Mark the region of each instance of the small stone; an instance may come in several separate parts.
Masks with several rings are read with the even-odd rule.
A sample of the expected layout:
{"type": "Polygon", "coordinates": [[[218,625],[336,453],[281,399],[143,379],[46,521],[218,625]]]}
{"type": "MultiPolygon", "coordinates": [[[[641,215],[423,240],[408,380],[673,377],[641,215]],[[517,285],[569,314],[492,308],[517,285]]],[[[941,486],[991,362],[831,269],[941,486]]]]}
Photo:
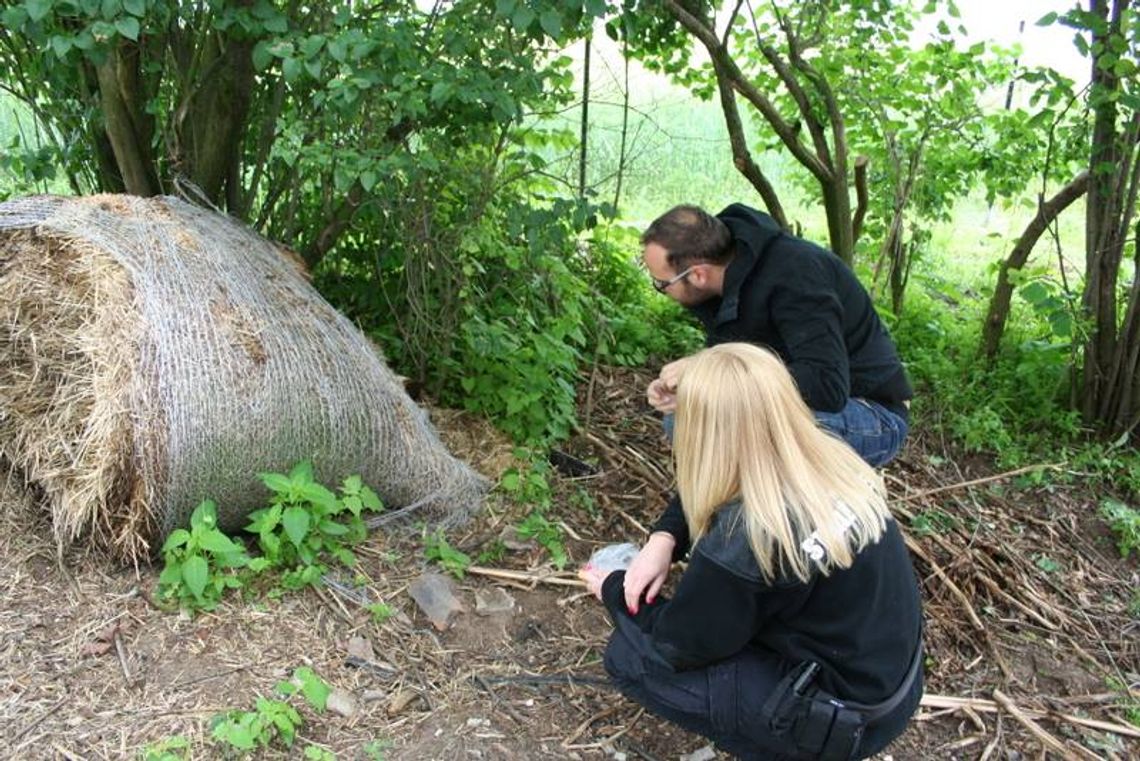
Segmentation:
{"type": "Polygon", "coordinates": [[[489,726],[490,722],[488,719],[475,717],[471,717],[466,720],[466,726],[470,728],[476,727],[489,726]]]}
{"type": "Polygon", "coordinates": [[[507,526],[501,533],[499,539],[507,549],[517,552],[528,552],[538,549],[538,543],[532,538],[524,538],[519,536],[515,526],[507,526]]]}
{"type": "Polygon", "coordinates": [[[508,613],[515,608],[515,600],[508,592],[500,587],[494,587],[488,590],[479,589],[475,591],[476,606],[475,611],[478,615],[489,616],[501,613],[508,613]]]}
{"type": "Polygon", "coordinates": [[[333,687],[328,696],[326,706],[328,710],[339,715],[349,718],[356,714],[358,709],[356,700],[351,693],[338,687],[333,687]]]}
{"type": "Polygon", "coordinates": [[[347,646],[348,655],[359,658],[367,662],[374,661],[375,655],[370,640],[363,637],[351,637],[347,646]]]}
{"type": "Polygon", "coordinates": [[[464,607],[454,593],[454,585],[450,578],[434,573],[424,573],[409,585],[408,592],[436,629],[442,632],[449,627],[451,618],[455,613],[463,611],[464,607]]]}
{"type": "Polygon", "coordinates": [[[714,746],[710,744],[703,747],[689,754],[680,756],[680,761],[713,761],[716,757],[714,746]]]}
{"type": "Polygon", "coordinates": [[[417,691],[410,689],[403,689],[396,693],[392,698],[387,708],[387,712],[390,716],[394,716],[406,710],[412,703],[421,699],[420,695],[417,691]]]}

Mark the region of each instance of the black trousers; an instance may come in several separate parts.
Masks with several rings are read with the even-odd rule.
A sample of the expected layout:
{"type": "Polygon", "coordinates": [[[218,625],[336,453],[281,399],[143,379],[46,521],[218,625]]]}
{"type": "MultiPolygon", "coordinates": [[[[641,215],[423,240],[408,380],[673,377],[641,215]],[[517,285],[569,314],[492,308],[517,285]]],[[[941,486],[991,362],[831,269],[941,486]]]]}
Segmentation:
{"type": "MultiPolygon", "coordinates": [[[[730,658],[707,667],[688,671],[673,671],[652,655],[648,638],[631,620],[621,617],[609,641],[604,658],[605,667],[623,694],[652,712],[690,731],[708,737],[722,750],[742,759],[761,759],[773,761],[812,759],[818,757],[801,750],[789,733],[775,734],[769,729],[769,716],[764,715],[770,696],[787,674],[800,666],[767,651],[748,649],[730,658]]],[[[864,758],[882,750],[905,729],[921,698],[923,686],[920,672],[904,701],[887,715],[867,725],[852,758],[864,758]]]]}

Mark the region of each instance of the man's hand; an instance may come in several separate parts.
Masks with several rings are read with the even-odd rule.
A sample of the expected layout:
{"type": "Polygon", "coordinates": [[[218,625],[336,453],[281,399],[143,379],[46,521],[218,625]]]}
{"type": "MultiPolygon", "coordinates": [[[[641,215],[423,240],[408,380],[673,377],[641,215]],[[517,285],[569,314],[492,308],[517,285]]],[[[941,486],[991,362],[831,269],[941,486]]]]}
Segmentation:
{"type": "Polygon", "coordinates": [[[657,532],[652,535],[631,564],[624,577],[624,591],[627,608],[631,614],[637,614],[643,591],[648,603],[652,603],[667,578],[672,560],[672,555],[676,542],[675,538],[666,532],[657,532]]]}
{"type": "Polygon", "coordinates": [[[670,363],[664,366],[659,373],[659,377],[650,383],[647,389],[647,402],[658,411],[664,413],[673,412],[676,407],[676,390],[684,371],[685,366],[690,359],[684,358],[670,363]]]}

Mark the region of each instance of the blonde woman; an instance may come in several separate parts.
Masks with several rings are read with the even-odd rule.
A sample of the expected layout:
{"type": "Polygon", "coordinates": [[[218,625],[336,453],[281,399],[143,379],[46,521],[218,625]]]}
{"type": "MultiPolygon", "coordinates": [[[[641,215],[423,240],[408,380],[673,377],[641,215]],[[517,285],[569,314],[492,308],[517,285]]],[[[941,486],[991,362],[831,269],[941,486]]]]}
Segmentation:
{"type": "Polygon", "coordinates": [[[881,479],[847,444],[820,429],[780,360],[771,352],[748,344],[728,343],[704,350],[688,363],[679,384],[674,448],[678,496],[628,571],[605,574],[589,567],[581,572],[589,587],[605,604],[616,626],[605,653],[605,666],[625,694],[661,716],[716,741],[721,748],[742,758],[855,759],[878,752],[903,731],[921,696],[921,612],[917,584],[903,539],[885,504],[881,479]],[[656,597],[672,562],[691,549],[690,560],[671,600],[656,597]]]}

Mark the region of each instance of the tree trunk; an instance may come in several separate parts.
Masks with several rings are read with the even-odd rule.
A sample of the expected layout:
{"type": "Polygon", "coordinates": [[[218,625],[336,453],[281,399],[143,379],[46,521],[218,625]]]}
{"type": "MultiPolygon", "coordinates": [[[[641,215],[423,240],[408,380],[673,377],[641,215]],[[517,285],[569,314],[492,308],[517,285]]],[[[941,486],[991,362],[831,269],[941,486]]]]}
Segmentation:
{"type": "Polygon", "coordinates": [[[583,64],[584,68],[582,90],[582,107],[580,123],[580,146],[578,184],[578,195],[580,199],[585,199],[586,187],[587,160],[590,89],[591,38],[587,36],[584,43],[584,59],[583,64]]]}
{"type": "Polygon", "coordinates": [[[1008,317],[1014,287],[1010,279],[1010,273],[1023,267],[1040,237],[1060,214],[1088,191],[1089,172],[1082,172],[1062,188],[1048,202],[1039,200],[1037,213],[1024,230],[1008,257],[1001,263],[995,288],[984,323],[979,355],[991,362],[996,356],[1008,317]]]}
{"type": "Polygon", "coordinates": [[[853,262],[854,254],[854,239],[852,223],[852,214],[847,177],[845,172],[823,185],[823,197],[828,226],[831,250],[841,259],[850,266],[853,262]]]}
{"type": "Polygon", "coordinates": [[[108,51],[106,59],[95,68],[106,131],[124,189],[129,193],[141,196],[153,196],[161,191],[155,171],[151,147],[154,131],[152,118],[145,113],[145,93],[140,92],[140,77],[137,45],[127,40],[122,40],[108,51]]]}
{"type": "MultiPolygon", "coordinates": [[[[1085,349],[1080,398],[1081,412],[1087,422],[1096,422],[1106,393],[1109,368],[1116,340],[1116,283],[1123,246],[1117,223],[1121,215],[1122,193],[1115,187],[1120,173],[1118,165],[1120,149],[1117,121],[1118,112],[1117,99],[1109,96],[1119,90],[1120,83],[1112,68],[1100,66],[1102,53],[1094,55],[1092,64],[1093,126],[1086,222],[1086,286],[1081,302],[1092,327],[1085,349]]],[[[1106,34],[1094,33],[1092,50],[1107,51],[1110,38],[1119,37],[1121,16],[1127,8],[1129,0],[1114,0],[1110,18],[1108,0],[1090,0],[1090,12],[1108,22],[1106,34]]]]}
{"type": "Polygon", "coordinates": [[[236,195],[238,187],[227,191],[228,181],[241,163],[241,144],[245,131],[255,79],[252,62],[252,41],[236,41],[216,33],[210,35],[202,43],[205,47],[201,57],[202,76],[197,90],[186,94],[187,102],[185,122],[179,125],[186,164],[184,172],[215,205],[228,207],[227,198],[233,201],[234,211],[238,211],[241,204],[236,195]]]}

